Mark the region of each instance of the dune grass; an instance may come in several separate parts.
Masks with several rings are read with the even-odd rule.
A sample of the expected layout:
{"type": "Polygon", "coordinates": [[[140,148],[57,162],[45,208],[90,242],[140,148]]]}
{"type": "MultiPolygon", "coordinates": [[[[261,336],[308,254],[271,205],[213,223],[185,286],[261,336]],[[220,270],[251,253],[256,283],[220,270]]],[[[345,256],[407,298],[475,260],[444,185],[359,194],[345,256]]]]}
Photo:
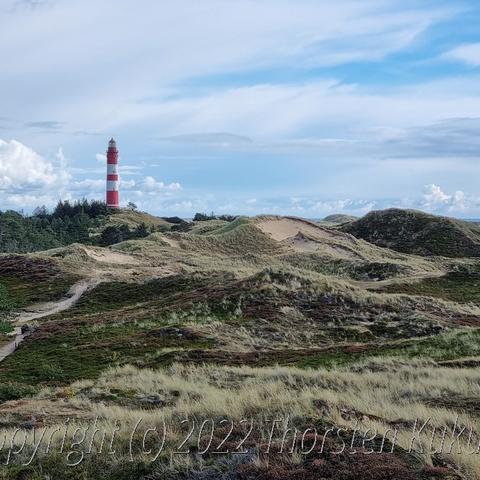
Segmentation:
{"type": "MultiPolygon", "coordinates": [[[[477,479],[480,475],[478,456],[467,454],[467,435],[463,436],[451,451],[447,448],[436,454],[431,449],[441,448],[441,435],[435,436],[435,429],[447,428],[450,434],[456,424],[480,432],[478,416],[463,405],[480,394],[480,372],[476,369],[457,369],[441,368],[430,362],[414,360],[378,359],[361,362],[354,369],[306,370],[290,367],[255,368],[243,367],[196,366],[175,364],[164,370],[140,369],[130,366],[111,368],[95,379],[75,382],[67,388],[42,390],[32,401],[52,405],[60,398],[91,418],[98,418],[100,427],[111,431],[116,421],[120,421],[122,426],[116,445],[121,453],[105,464],[103,456],[87,456],[84,462],[72,471],[73,478],[81,478],[96,465],[97,471],[90,478],[100,478],[108,472],[116,479],[119,466],[128,459],[128,432],[140,420],[149,427],[165,428],[168,436],[165,450],[154,465],[147,463],[148,456],[135,450],[131,468],[141,469],[139,478],[187,478],[193,469],[203,471],[206,478],[218,478],[207,472],[215,465],[233,478],[240,467],[233,454],[198,454],[199,446],[207,440],[198,431],[204,420],[213,419],[217,426],[222,419],[237,423],[245,419],[255,422],[255,433],[248,445],[265,448],[265,441],[273,446],[271,455],[263,456],[258,453],[244,458],[253,468],[264,469],[264,478],[331,478],[361,480],[364,456],[334,457],[326,455],[311,457],[300,451],[298,444],[293,454],[287,449],[281,451],[282,442],[289,442],[293,427],[301,433],[312,426],[323,432],[332,425],[344,428],[344,440],[349,440],[354,427],[370,437],[376,432],[377,441],[368,445],[378,447],[383,436],[396,446],[393,456],[373,457],[388,472],[388,464],[396,457],[406,471],[381,477],[398,480],[428,478],[423,475],[441,462],[454,462],[466,479],[477,479]],[[192,424],[194,433],[183,446],[191,453],[177,456],[172,453],[182,441],[192,424]],[[137,399],[159,397],[162,407],[143,408],[137,399]],[[314,457],[323,461],[314,465],[315,477],[300,477],[302,469],[309,467],[314,457]],[[277,465],[288,465],[289,475],[272,477],[268,474],[277,465]],[[428,424],[412,442],[412,431],[415,421],[428,424]],[[442,401],[457,398],[458,413],[443,406],[442,401]],[[337,477],[324,476],[335,460],[337,477]],[[278,419],[278,428],[272,431],[271,420],[278,419]],[[351,476],[344,476],[345,465],[350,465],[351,476]],[[186,424],[181,423],[182,419],[191,419],[186,424]]],[[[65,466],[65,457],[40,455],[30,467],[33,472],[48,473],[65,466]]],[[[433,478],[453,478],[454,471],[439,469],[433,478]]],[[[242,432],[235,430],[228,445],[232,449],[242,432]]],[[[333,438],[327,448],[339,448],[339,440],[333,438]]],[[[215,442],[223,438],[224,430],[219,429],[215,442]]],[[[50,425],[46,432],[52,431],[57,425],[50,425]]],[[[7,430],[7,439],[14,433],[7,430]]],[[[86,448],[87,442],[76,450],[86,448]]],[[[54,444],[62,439],[55,437],[54,444]]]]}
{"type": "Polygon", "coordinates": [[[472,302],[480,305],[480,273],[471,273],[452,272],[442,277],[425,279],[419,282],[414,282],[392,285],[384,288],[382,291],[386,293],[399,293],[411,295],[425,295],[444,299],[461,303],[467,303],[472,302]]]}

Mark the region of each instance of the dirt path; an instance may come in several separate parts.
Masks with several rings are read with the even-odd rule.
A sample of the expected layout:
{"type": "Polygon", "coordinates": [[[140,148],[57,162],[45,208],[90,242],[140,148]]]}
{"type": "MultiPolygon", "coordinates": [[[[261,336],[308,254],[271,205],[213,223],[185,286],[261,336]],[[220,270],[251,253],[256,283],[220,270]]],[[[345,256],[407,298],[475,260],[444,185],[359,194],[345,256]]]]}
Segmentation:
{"type": "Polygon", "coordinates": [[[15,329],[13,333],[14,340],[0,347],[0,362],[13,353],[21,342],[23,341],[26,335],[21,333],[21,326],[31,321],[66,310],[75,304],[84,293],[100,282],[97,280],[83,280],[73,285],[65,297],[56,302],[48,302],[34,305],[16,315],[14,321],[15,329]]]}

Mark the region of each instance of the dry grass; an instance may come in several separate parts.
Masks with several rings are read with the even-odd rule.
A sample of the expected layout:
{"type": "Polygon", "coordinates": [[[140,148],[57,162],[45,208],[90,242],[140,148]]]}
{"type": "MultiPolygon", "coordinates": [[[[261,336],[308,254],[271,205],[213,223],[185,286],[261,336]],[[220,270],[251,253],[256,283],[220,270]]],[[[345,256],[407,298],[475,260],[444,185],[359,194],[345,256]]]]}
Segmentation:
{"type": "MultiPolygon", "coordinates": [[[[348,428],[357,420],[362,429],[376,429],[381,435],[395,424],[399,429],[399,446],[408,450],[412,439],[412,424],[417,420],[423,423],[429,419],[432,427],[451,429],[456,421],[480,434],[480,422],[477,416],[464,412],[429,405],[432,400],[446,398],[480,398],[480,371],[476,369],[455,369],[439,368],[427,362],[400,362],[392,360],[376,360],[360,365],[353,372],[345,369],[309,371],[292,368],[235,368],[208,366],[194,367],[176,364],[166,371],[140,370],[130,367],[108,371],[95,382],[74,384],[73,390],[89,388],[101,391],[135,391],[145,395],[157,392],[179,392],[178,400],[171,406],[158,411],[141,412],[154,424],[161,419],[174,424],[177,418],[184,417],[209,418],[226,417],[236,421],[255,415],[282,418],[318,419],[320,413],[321,421],[348,428]],[[318,406],[323,405],[321,413],[318,406]]],[[[131,420],[140,412],[125,408],[92,405],[93,411],[110,422],[119,416],[131,420]]],[[[480,462],[477,455],[452,455],[453,460],[472,478],[480,478],[480,462]]],[[[430,441],[431,429],[420,437],[426,448],[430,441]]],[[[431,463],[432,457],[428,453],[423,454],[425,463],[431,463]]],[[[440,438],[433,443],[439,448],[440,438]]]]}
{"type": "MultiPolygon", "coordinates": [[[[293,267],[311,274],[322,273],[348,279],[357,269],[365,269],[373,262],[394,273],[399,279],[418,276],[439,275],[452,265],[444,259],[429,259],[403,254],[369,244],[350,235],[301,220],[259,217],[259,219],[241,219],[235,223],[226,225],[218,222],[203,222],[188,233],[155,233],[144,239],[123,242],[105,250],[121,252],[135,257],[135,273],[141,275],[159,276],[166,272],[185,272],[221,270],[231,272],[241,277],[252,275],[268,267],[288,268],[293,267]],[[302,234],[310,247],[305,251],[297,248],[295,237],[298,232],[302,234]],[[278,241],[272,231],[286,229],[292,237],[278,241]]],[[[127,278],[132,272],[123,267],[115,268],[90,256],[80,244],[41,253],[43,257],[55,258],[66,271],[88,275],[93,270],[95,275],[105,273],[111,276],[127,278]]],[[[139,212],[124,212],[118,215],[134,215],[138,218],[139,212]]],[[[102,249],[96,249],[98,254],[102,256],[102,249]]]]}
{"type": "Polygon", "coordinates": [[[171,224],[162,218],[145,213],[147,212],[134,211],[127,209],[120,209],[108,217],[107,226],[126,225],[130,228],[134,228],[143,223],[148,227],[158,227],[160,226],[171,227],[171,224]]]}
{"type": "MultiPolygon", "coordinates": [[[[334,425],[350,430],[357,424],[360,431],[375,431],[391,440],[393,429],[397,429],[397,446],[405,450],[412,448],[412,427],[415,422],[430,422],[419,438],[425,449],[422,453],[420,445],[414,442],[413,449],[417,458],[427,465],[440,457],[447,462],[453,462],[467,479],[480,479],[480,462],[477,455],[457,452],[457,444],[451,454],[446,447],[443,454],[434,456],[428,452],[433,428],[452,430],[455,424],[480,433],[480,422],[477,415],[461,408],[461,399],[478,398],[480,394],[480,371],[476,369],[455,369],[441,368],[429,362],[403,362],[385,359],[360,364],[353,370],[304,370],[282,367],[262,368],[173,365],[167,370],[138,369],[130,366],[108,370],[95,381],[81,381],[59,390],[44,389],[32,403],[32,410],[39,406],[48,411],[56,407],[83,416],[98,417],[102,426],[110,430],[118,419],[127,430],[141,418],[145,425],[161,427],[166,423],[171,446],[185,434],[180,427],[180,419],[193,418],[200,422],[209,418],[218,419],[226,418],[237,423],[241,420],[255,418],[259,423],[258,431],[262,434],[256,441],[266,440],[271,427],[267,419],[292,420],[299,429],[321,425],[334,425]],[[161,408],[143,409],[135,400],[155,394],[165,400],[161,408]],[[459,398],[457,411],[442,407],[441,398],[459,398]]],[[[195,457],[176,458],[177,462],[196,463],[195,457]]],[[[441,437],[436,437],[433,442],[434,447],[441,448],[441,437]]],[[[460,443],[466,450],[466,436],[460,443]]],[[[120,443],[127,442],[127,438],[119,438],[120,443]]],[[[280,442],[280,431],[275,438],[280,442]]]]}

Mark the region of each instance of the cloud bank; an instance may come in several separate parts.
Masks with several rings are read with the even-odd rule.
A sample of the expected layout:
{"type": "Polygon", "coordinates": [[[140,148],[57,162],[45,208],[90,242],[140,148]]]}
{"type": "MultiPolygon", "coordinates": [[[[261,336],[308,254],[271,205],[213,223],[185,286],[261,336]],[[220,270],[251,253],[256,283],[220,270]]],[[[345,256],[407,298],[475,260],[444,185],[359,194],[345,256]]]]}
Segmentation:
{"type": "Polygon", "coordinates": [[[105,155],[106,142],[113,134],[119,142],[121,154],[122,198],[136,200],[155,213],[191,215],[197,209],[232,209],[232,213],[295,212],[315,216],[337,210],[358,212],[389,205],[402,205],[480,217],[475,201],[478,192],[480,137],[479,2],[374,0],[352,1],[277,0],[225,2],[221,0],[162,2],[132,1],[7,0],[0,5],[0,56],[10,59],[0,78],[1,136],[17,139],[19,146],[5,140],[0,180],[4,201],[29,204],[55,196],[102,195],[105,155]],[[26,164],[19,176],[8,166],[18,149],[26,164]],[[424,185],[436,185],[440,190],[424,192],[424,185]],[[60,145],[67,156],[57,154],[60,145]]]}

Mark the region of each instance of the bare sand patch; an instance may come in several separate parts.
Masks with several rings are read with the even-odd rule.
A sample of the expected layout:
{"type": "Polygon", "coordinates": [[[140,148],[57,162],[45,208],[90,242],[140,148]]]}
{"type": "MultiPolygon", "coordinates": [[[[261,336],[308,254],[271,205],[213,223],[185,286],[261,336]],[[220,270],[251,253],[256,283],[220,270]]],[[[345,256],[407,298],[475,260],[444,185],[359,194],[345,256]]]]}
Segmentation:
{"type": "Polygon", "coordinates": [[[84,247],[84,250],[89,257],[99,262],[112,264],[127,265],[137,265],[140,263],[139,260],[130,255],[109,249],[105,248],[98,248],[84,247]]]}
{"type": "Polygon", "coordinates": [[[355,250],[356,244],[355,240],[341,233],[318,226],[313,223],[306,220],[289,217],[259,217],[256,226],[276,240],[290,247],[298,252],[307,253],[316,253],[323,254],[327,256],[339,257],[349,259],[360,258],[363,256],[355,250]]]}
{"type": "Polygon", "coordinates": [[[337,241],[342,240],[351,240],[350,236],[346,236],[344,233],[325,228],[303,219],[291,217],[259,217],[255,225],[276,240],[281,241],[301,233],[305,236],[320,240],[333,240],[337,241]]]}

